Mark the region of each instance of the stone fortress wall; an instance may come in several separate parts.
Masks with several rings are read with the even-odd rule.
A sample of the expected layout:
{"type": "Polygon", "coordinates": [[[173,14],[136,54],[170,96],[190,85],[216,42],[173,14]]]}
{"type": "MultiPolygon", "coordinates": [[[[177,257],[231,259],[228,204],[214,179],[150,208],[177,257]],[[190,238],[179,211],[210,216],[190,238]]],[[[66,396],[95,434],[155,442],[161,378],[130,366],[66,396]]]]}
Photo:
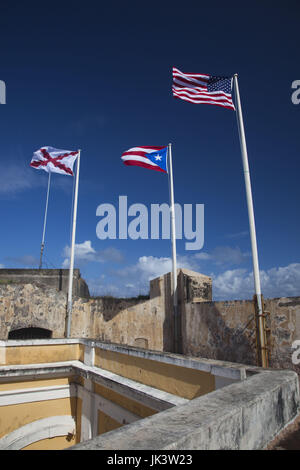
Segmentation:
{"type": "MultiPolygon", "coordinates": [[[[45,285],[49,287],[53,287],[60,291],[67,293],[68,289],[69,275],[69,269],[0,269],[0,283],[37,284],[45,285]]],[[[73,292],[75,296],[84,297],[90,297],[89,289],[85,281],[81,277],[79,269],[74,269],[73,274],[73,292]]]]}
{"type": "MultiPolygon", "coordinates": [[[[256,365],[257,361],[256,334],[253,301],[212,301],[212,280],[207,276],[184,269],[178,269],[179,333],[179,351],[185,355],[256,365]]],[[[150,282],[150,300],[130,299],[89,298],[79,272],[76,270],[74,284],[78,283],[79,287],[74,289],[76,293],[73,303],[71,337],[92,338],[97,340],[159,351],[174,352],[174,320],[170,293],[171,277],[170,273],[159,277],[150,282]]],[[[7,340],[11,331],[23,328],[41,328],[51,331],[51,338],[63,338],[65,334],[65,326],[67,295],[63,281],[57,286],[59,270],[42,270],[39,277],[36,270],[13,270],[17,271],[30,271],[28,275],[24,272],[18,277],[8,279],[8,270],[0,270],[0,322],[0,340],[7,340]],[[49,274],[45,271],[56,271],[56,281],[54,273],[49,274]],[[5,273],[7,282],[3,281],[5,273]]],[[[268,317],[269,334],[268,341],[270,361],[270,367],[292,369],[300,373],[300,366],[292,363],[293,345],[296,340],[300,340],[300,296],[287,298],[265,299],[266,310],[270,313],[268,317]]],[[[66,279],[66,272],[60,278],[66,279]]]]}

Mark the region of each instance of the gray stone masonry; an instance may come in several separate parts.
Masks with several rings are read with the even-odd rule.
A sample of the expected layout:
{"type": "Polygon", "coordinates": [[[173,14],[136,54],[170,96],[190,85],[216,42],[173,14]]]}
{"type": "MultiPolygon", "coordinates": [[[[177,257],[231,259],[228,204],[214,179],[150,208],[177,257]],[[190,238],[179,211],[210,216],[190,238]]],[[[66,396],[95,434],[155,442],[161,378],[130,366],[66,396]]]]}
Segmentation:
{"type": "MultiPolygon", "coordinates": [[[[4,283],[7,281],[8,283],[35,284],[45,285],[46,286],[55,288],[66,293],[68,292],[69,269],[0,269],[0,283],[4,283]]],[[[80,297],[88,297],[90,296],[88,287],[85,281],[81,278],[79,269],[74,269],[73,280],[74,278],[73,289],[73,295],[80,297]]]]}

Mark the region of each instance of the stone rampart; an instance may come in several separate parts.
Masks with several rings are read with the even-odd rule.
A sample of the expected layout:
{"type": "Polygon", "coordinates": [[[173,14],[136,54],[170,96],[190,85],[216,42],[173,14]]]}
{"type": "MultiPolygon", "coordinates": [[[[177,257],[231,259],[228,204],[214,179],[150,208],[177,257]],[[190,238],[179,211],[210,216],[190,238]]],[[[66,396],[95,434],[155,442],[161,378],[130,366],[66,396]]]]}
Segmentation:
{"type": "MultiPolygon", "coordinates": [[[[67,293],[68,291],[69,273],[69,269],[0,269],[0,284],[6,283],[31,284],[37,284],[55,288],[60,291],[67,293]]],[[[85,281],[81,277],[79,269],[74,269],[73,276],[73,295],[81,297],[88,297],[90,296],[88,287],[85,281]]]]}
{"type": "MultiPolygon", "coordinates": [[[[253,365],[257,365],[256,331],[254,317],[254,306],[252,300],[213,302],[212,297],[212,278],[184,269],[178,269],[178,288],[180,347],[179,352],[189,356],[210,358],[253,365]]],[[[75,296],[73,302],[71,337],[93,338],[98,340],[160,351],[174,352],[174,319],[171,295],[171,273],[150,281],[150,300],[132,299],[86,298],[75,296]]],[[[63,290],[34,283],[25,284],[19,283],[0,283],[0,339],[7,340],[10,332],[23,328],[41,328],[51,331],[51,338],[63,338],[65,334],[67,295],[63,290]]],[[[275,368],[293,369],[300,375],[300,365],[292,362],[293,344],[300,339],[300,297],[265,299],[266,310],[270,312],[267,323],[270,329],[268,340],[270,367],[275,368]]]]}
{"type": "MultiPolygon", "coordinates": [[[[250,364],[257,364],[256,331],[254,317],[254,303],[248,299],[244,301],[192,302],[186,304],[182,323],[183,345],[183,353],[189,355],[250,364]]],[[[293,342],[300,339],[300,297],[264,299],[269,331],[267,338],[267,345],[269,349],[269,365],[273,368],[282,368],[293,369],[300,374],[300,367],[292,362],[293,342]]]]}

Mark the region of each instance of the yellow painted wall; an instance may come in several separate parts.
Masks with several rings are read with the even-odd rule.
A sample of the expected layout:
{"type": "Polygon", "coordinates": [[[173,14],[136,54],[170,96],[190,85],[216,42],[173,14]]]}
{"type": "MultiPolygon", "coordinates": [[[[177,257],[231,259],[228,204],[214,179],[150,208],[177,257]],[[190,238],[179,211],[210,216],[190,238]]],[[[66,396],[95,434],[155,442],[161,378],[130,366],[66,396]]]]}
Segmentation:
{"type": "Polygon", "coordinates": [[[76,397],[68,398],[49,400],[41,402],[36,402],[12,405],[4,406],[0,407],[0,438],[19,428],[36,420],[56,416],[63,416],[67,415],[76,416],[76,397]]]}
{"type": "Polygon", "coordinates": [[[95,354],[95,365],[104,369],[147,385],[157,388],[184,398],[191,399],[205,394],[215,390],[215,380],[213,375],[207,372],[200,371],[138,357],[127,355],[112,351],[104,350],[96,347],[95,354]]]}
{"type": "MultiPolygon", "coordinates": [[[[41,380],[41,379],[25,381],[20,381],[20,380],[13,382],[12,380],[8,383],[0,383],[0,391],[18,390],[20,389],[46,387],[51,386],[68,385],[75,382],[78,383],[76,377],[67,377],[65,378],[55,378],[45,379],[41,380]]],[[[1,415],[1,407],[0,409],[0,417],[1,415]]]]}
{"type": "MultiPolygon", "coordinates": [[[[95,353],[95,365],[104,369],[136,381],[188,399],[203,395],[215,389],[215,383],[214,376],[208,373],[169,364],[96,348],[95,353]]],[[[80,442],[82,405],[82,400],[75,397],[70,398],[49,400],[44,402],[34,402],[0,407],[0,438],[21,427],[34,421],[48,417],[69,415],[74,416],[76,423],[76,436],[68,441],[67,436],[63,436],[42,440],[27,446],[25,450],[42,449],[62,449],[80,442]]],[[[63,344],[61,345],[52,345],[7,347],[5,352],[6,364],[18,364],[45,363],[72,360],[78,360],[83,361],[84,353],[84,345],[78,344],[63,344]]],[[[142,418],[153,415],[156,411],[105,387],[94,382],[94,392],[142,418]]],[[[84,379],[76,376],[72,377],[45,379],[40,379],[37,375],[37,380],[25,380],[15,376],[10,383],[0,383],[0,392],[17,389],[65,385],[75,382],[84,385],[84,379]]],[[[98,411],[98,430],[99,434],[118,428],[123,425],[101,411],[98,411]]]]}
{"type": "Polygon", "coordinates": [[[98,411],[98,434],[102,434],[109,431],[116,429],[122,426],[123,425],[119,423],[101,411],[98,411]]]}
{"type": "Polygon", "coordinates": [[[14,346],[6,347],[5,356],[5,364],[8,365],[19,364],[17,365],[57,362],[75,360],[83,361],[83,351],[84,353],[83,345],[77,344],[62,344],[60,345],[45,345],[23,346],[14,346]]]}
{"type": "MultiPolygon", "coordinates": [[[[70,415],[75,418],[76,426],[76,435],[70,440],[68,436],[59,436],[49,439],[44,439],[31,444],[24,449],[27,450],[62,449],[80,442],[82,399],[73,397],[69,398],[49,400],[42,402],[34,402],[12,405],[0,406],[0,438],[19,428],[36,420],[54,416],[70,415]]],[[[0,391],[7,391],[31,388],[47,387],[63,385],[69,385],[72,383],[79,383],[83,381],[79,376],[72,377],[41,379],[26,381],[21,381],[16,377],[17,382],[4,383],[0,383],[0,391]]]]}
{"type": "Polygon", "coordinates": [[[133,413],[143,418],[154,414],[158,411],[152,409],[133,400],[128,398],[127,397],[109,389],[98,384],[94,384],[94,389],[95,393],[109,400],[114,403],[115,403],[133,413]]]}

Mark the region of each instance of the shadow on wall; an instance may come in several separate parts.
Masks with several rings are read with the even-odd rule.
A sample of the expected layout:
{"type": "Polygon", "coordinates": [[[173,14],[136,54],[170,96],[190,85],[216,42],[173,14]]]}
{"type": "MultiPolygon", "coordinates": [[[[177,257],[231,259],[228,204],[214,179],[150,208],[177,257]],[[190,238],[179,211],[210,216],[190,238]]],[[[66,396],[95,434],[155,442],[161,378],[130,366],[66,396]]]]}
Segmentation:
{"type": "Polygon", "coordinates": [[[256,365],[257,361],[256,350],[256,334],[253,301],[236,301],[234,302],[220,302],[221,306],[214,302],[207,302],[190,304],[186,305],[185,317],[183,323],[183,353],[189,355],[252,365],[256,365]],[[230,318],[233,314],[232,323],[230,318]]]}
{"type": "MultiPolygon", "coordinates": [[[[256,327],[254,317],[254,303],[250,300],[225,301],[194,303],[186,303],[182,324],[184,354],[252,365],[257,365],[256,327]]],[[[288,369],[293,370],[299,374],[300,366],[292,361],[293,350],[293,343],[300,338],[300,296],[291,298],[284,298],[264,299],[267,324],[269,331],[267,335],[267,345],[269,349],[269,368],[288,369]]]]}
{"type": "MultiPolygon", "coordinates": [[[[106,324],[102,330],[98,328],[96,335],[97,339],[108,340],[124,344],[123,333],[130,345],[146,348],[161,350],[167,352],[174,352],[175,343],[174,338],[174,314],[172,290],[172,277],[170,272],[150,281],[150,297],[147,301],[143,295],[133,299],[119,299],[111,297],[103,297],[90,299],[91,313],[92,322],[96,325],[100,312],[106,324]]],[[[212,300],[212,281],[210,277],[185,269],[180,268],[177,270],[178,276],[178,322],[179,326],[178,331],[179,335],[178,342],[179,347],[177,352],[182,352],[181,316],[184,316],[184,310],[187,302],[212,300]]]]}
{"type": "Polygon", "coordinates": [[[164,276],[163,282],[163,286],[164,292],[160,292],[161,297],[163,294],[164,304],[164,309],[163,334],[163,351],[167,352],[171,352],[175,351],[174,330],[174,318],[173,301],[173,297],[170,296],[171,290],[171,284],[172,280],[171,277],[171,273],[169,273],[164,276]]]}
{"type": "Polygon", "coordinates": [[[101,312],[103,316],[104,322],[109,322],[121,312],[126,309],[145,302],[149,301],[149,296],[143,296],[141,295],[136,297],[130,298],[115,298],[111,296],[94,297],[90,299],[91,309],[95,312],[101,312]]]}
{"type": "Polygon", "coordinates": [[[18,339],[48,339],[52,337],[52,331],[47,329],[34,327],[30,327],[26,328],[22,328],[9,331],[8,338],[9,340],[18,339]]]}

